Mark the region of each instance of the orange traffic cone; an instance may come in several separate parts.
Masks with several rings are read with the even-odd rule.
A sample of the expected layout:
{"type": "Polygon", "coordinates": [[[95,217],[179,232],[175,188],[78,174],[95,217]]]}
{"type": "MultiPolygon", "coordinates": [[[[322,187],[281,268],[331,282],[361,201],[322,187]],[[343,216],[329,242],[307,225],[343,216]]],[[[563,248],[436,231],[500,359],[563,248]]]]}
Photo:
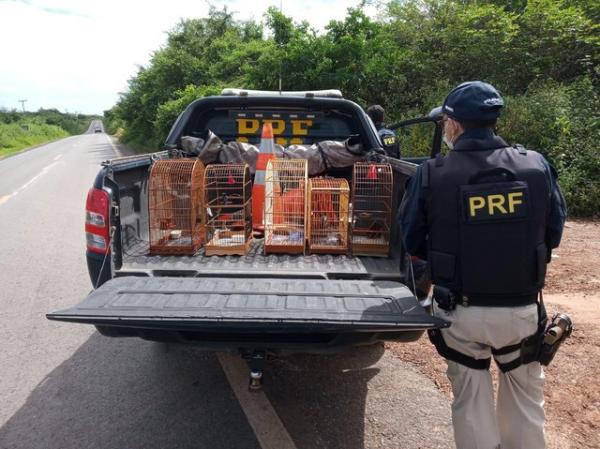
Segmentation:
{"type": "Polygon", "coordinates": [[[265,188],[265,172],[268,161],[275,158],[275,152],[273,135],[273,131],[271,123],[264,123],[262,130],[261,139],[259,147],[259,153],[257,158],[255,175],[252,193],[252,210],[253,230],[263,232],[264,230],[264,210],[265,188]]]}

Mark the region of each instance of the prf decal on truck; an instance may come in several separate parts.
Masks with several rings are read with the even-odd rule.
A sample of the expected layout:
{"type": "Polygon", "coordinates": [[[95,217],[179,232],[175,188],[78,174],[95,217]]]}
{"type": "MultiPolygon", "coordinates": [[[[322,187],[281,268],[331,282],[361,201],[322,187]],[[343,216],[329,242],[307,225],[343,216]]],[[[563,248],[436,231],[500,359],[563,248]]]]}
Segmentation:
{"type": "Polygon", "coordinates": [[[315,124],[315,120],[318,120],[318,114],[310,114],[275,112],[234,112],[234,116],[237,128],[237,141],[242,142],[249,142],[260,136],[263,124],[268,123],[272,124],[275,142],[285,146],[295,144],[303,144],[311,129],[315,124]]]}

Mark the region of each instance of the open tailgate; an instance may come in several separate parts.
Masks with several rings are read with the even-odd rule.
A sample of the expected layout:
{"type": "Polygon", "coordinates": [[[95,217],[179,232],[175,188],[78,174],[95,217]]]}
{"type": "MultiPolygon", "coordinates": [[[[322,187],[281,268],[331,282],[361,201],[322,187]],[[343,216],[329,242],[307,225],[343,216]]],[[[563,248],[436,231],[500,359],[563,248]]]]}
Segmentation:
{"type": "Polygon", "coordinates": [[[122,277],[112,279],[93,292],[77,306],[48,314],[47,319],[62,321],[155,330],[209,330],[213,329],[260,330],[269,332],[347,331],[354,332],[369,331],[378,332],[428,329],[446,326],[446,322],[428,315],[407,288],[400,283],[391,281],[355,280],[278,279],[149,277],[122,277]]]}

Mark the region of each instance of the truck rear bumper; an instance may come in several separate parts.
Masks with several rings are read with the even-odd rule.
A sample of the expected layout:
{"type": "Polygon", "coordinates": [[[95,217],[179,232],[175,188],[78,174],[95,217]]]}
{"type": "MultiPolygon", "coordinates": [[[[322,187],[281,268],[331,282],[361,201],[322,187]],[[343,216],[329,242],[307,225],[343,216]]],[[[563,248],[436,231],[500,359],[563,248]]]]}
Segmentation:
{"type": "Polygon", "coordinates": [[[129,337],[137,337],[145,340],[164,343],[186,345],[213,351],[232,351],[244,353],[250,353],[257,348],[265,349],[274,354],[308,353],[320,354],[341,352],[348,348],[373,344],[380,342],[392,341],[399,342],[410,342],[418,340],[424,332],[423,330],[374,333],[368,332],[346,332],[340,333],[332,332],[328,333],[314,332],[292,333],[293,332],[275,333],[255,332],[257,333],[241,332],[239,328],[229,332],[171,331],[96,325],[97,330],[104,336],[116,338],[129,337]]]}

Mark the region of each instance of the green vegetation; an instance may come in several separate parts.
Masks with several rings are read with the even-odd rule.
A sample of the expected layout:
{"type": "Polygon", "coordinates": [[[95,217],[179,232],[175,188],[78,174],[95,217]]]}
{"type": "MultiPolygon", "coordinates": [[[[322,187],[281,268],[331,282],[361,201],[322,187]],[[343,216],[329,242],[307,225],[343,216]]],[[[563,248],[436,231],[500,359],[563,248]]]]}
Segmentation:
{"type": "Polygon", "coordinates": [[[14,110],[10,111],[0,109],[0,157],[17,152],[25,148],[83,132],[88,128],[91,121],[100,117],[78,114],[70,114],[62,113],[55,109],[41,109],[37,112],[18,112],[14,110]]]}
{"type": "MultiPolygon", "coordinates": [[[[518,142],[544,153],[556,167],[572,213],[580,215],[600,214],[600,116],[599,86],[600,82],[600,10],[597,3],[590,0],[401,0],[383,4],[380,18],[372,19],[365,15],[361,7],[349,9],[344,17],[330,22],[324,32],[315,32],[308,23],[295,23],[275,8],[268,9],[264,23],[236,20],[228,10],[212,10],[207,18],[182,21],[169,33],[166,45],[155,52],[148,66],[140,68],[116,106],[104,115],[108,131],[124,128],[123,140],[150,148],[159,148],[175,118],[192,99],[217,93],[223,86],[277,90],[280,71],[285,90],[338,88],[349,98],[364,106],[378,102],[387,109],[389,122],[422,115],[441,102],[451,87],[465,80],[482,79],[494,84],[505,97],[508,106],[499,127],[500,134],[510,142],[518,142]]],[[[425,154],[430,136],[421,127],[401,138],[405,155],[425,154]]]]}
{"type": "Polygon", "coordinates": [[[28,147],[40,144],[68,136],[69,134],[60,127],[53,125],[34,123],[23,125],[15,123],[8,124],[0,123],[0,157],[13,153],[28,147]]]}

